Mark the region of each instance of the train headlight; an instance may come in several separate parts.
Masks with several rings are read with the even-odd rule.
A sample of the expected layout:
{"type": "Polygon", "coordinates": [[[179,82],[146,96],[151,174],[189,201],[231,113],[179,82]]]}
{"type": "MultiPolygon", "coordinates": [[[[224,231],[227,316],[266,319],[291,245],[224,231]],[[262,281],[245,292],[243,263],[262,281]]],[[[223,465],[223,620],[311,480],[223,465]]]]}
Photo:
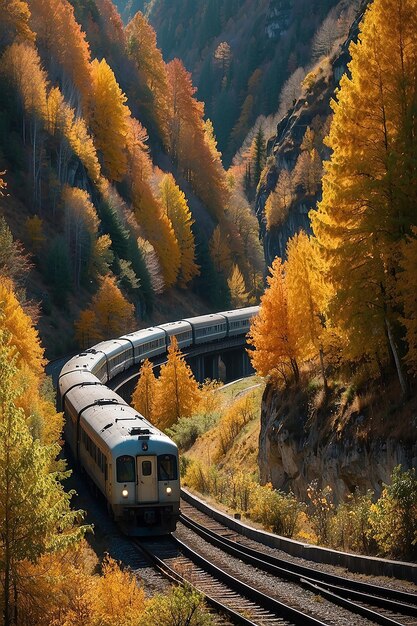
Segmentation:
{"type": "Polygon", "coordinates": [[[128,496],[128,491],[125,487],[122,491],[122,496],[125,498],[129,497],[128,496]]]}
{"type": "Polygon", "coordinates": [[[170,488],[169,485],[166,489],[167,496],[168,494],[169,496],[172,492],[171,486],[170,488]]]}

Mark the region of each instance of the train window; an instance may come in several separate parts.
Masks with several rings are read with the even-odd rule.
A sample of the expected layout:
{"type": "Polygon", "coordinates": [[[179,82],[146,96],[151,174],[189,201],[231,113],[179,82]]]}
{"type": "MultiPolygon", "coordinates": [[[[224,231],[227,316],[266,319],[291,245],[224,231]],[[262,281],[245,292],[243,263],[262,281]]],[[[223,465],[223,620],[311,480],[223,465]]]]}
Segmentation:
{"type": "Polygon", "coordinates": [[[135,465],[134,458],[130,456],[125,455],[117,458],[116,462],[117,470],[117,481],[122,483],[127,482],[135,482],[135,465]]]}
{"type": "Polygon", "coordinates": [[[150,476],[152,473],[152,463],[149,461],[142,461],[142,475],[145,476],[150,476]]]}
{"type": "Polygon", "coordinates": [[[178,478],[177,467],[177,463],[175,455],[158,455],[158,480],[175,480],[178,478]]]}

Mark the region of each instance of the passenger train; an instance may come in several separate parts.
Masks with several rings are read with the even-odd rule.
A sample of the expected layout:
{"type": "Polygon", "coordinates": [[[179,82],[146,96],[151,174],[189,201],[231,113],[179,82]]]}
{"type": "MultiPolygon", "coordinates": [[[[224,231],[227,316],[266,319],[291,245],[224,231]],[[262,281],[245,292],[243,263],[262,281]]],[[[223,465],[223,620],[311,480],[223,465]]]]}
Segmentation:
{"type": "Polygon", "coordinates": [[[58,399],[65,416],[65,437],[74,459],[105,498],[110,513],[126,534],[141,536],[165,534],[174,531],[179,515],[180,487],[177,447],[173,441],[149,422],[105,384],[115,376],[146,359],[164,354],[169,346],[171,338],[175,336],[181,349],[245,334],[249,331],[250,319],[258,313],[258,306],[185,319],[137,331],[109,341],[104,341],[70,359],[61,370],[58,382],[58,399]]]}

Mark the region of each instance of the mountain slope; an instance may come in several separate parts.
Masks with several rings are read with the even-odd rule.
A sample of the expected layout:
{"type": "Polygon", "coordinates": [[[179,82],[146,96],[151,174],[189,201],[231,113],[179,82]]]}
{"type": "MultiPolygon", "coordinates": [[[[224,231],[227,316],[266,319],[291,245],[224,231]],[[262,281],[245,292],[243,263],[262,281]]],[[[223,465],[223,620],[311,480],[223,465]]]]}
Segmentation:
{"type": "MultiPolygon", "coordinates": [[[[166,0],[154,0],[147,8],[149,19],[157,32],[158,42],[167,60],[180,57],[191,72],[198,88],[198,97],[206,103],[206,115],[213,121],[220,149],[224,156],[224,162],[228,164],[258,116],[274,113],[279,109],[279,96],[282,85],[297,68],[310,62],[312,38],[331,8],[338,3],[334,0],[322,0],[310,3],[305,0],[260,0],[256,2],[249,0],[206,0],[197,3],[190,1],[180,3],[173,3],[166,0]]],[[[140,6],[133,1],[131,12],[140,6]]],[[[122,11],[124,3],[119,0],[119,7],[122,11]]]]}

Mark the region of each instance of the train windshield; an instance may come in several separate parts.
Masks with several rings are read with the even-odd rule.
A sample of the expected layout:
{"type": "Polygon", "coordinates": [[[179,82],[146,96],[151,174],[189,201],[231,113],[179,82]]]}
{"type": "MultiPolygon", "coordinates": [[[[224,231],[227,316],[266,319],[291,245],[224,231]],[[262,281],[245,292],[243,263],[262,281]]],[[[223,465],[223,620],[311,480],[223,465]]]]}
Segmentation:
{"type": "Polygon", "coordinates": [[[177,461],[175,455],[158,455],[158,480],[175,480],[178,478],[177,467],[177,461]]]}
{"type": "Polygon", "coordinates": [[[116,464],[117,468],[117,481],[122,483],[131,482],[135,482],[135,462],[134,457],[125,455],[117,458],[116,464]]]}

